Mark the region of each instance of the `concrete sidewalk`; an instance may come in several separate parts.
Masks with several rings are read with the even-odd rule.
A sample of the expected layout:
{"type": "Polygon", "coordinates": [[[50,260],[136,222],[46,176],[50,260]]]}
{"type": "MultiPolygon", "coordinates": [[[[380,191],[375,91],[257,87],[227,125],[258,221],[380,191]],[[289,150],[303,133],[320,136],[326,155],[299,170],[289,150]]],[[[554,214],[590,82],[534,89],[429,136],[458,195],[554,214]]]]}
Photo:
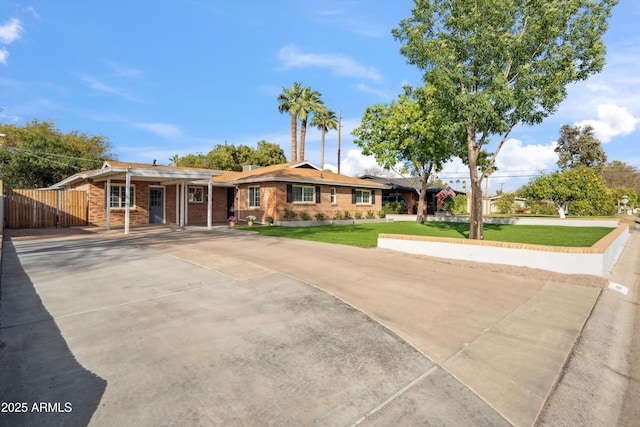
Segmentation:
{"type": "Polygon", "coordinates": [[[0,352],[0,391],[4,396],[28,394],[25,383],[55,390],[62,386],[43,370],[37,380],[29,379],[29,371],[8,372],[3,368],[34,357],[36,366],[50,367],[63,360],[91,392],[81,421],[90,418],[93,425],[132,424],[253,425],[507,425],[526,426],[534,424],[601,292],[601,288],[584,286],[575,278],[496,271],[490,266],[462,265],[388,251],[264,237],[237,230],[196,228],[144,227],[124,236],[117,230],[61,239],[12,242],[4,263],[0,312],[0,339],[8,343],[0,352]],[[49,335],[61,349],[57,359],[37,359],[43,347],[28,344],[49,335]],[[40,324],[49,328],[33,336],[33,329],[40,324]]]}

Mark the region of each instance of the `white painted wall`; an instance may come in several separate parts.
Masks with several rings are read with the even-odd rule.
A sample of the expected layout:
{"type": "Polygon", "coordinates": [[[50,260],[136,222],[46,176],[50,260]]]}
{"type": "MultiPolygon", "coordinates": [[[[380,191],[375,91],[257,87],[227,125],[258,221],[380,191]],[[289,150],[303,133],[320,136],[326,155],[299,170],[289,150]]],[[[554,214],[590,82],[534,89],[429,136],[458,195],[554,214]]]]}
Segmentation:
{"type": "MultiPolygon", "coordinates": [[[[513,218],[484,218],[483,222],[487,224],[505,224],[528,225],[574,226],[575,227],[609,227],[614,228],[618,226],[618,219],[578,219],[572,218],[568,219],[552,218],[541,218],[515,217],[513,218]]],[[[469,222],[469,217],[441,216],[429,216],[425,218],[427,222],[469,222]]],[[[416,221],[416,215],[387,215],[387,218],[397,221],[416,221]]]]}
{"type": "Polygon", "coordinates": [[[452,243],[426,240],[408,240],[392,238],[378,238],[378,247],[409,253],[443,258],[537,268],[568,274],[587,274],[608,277],[624,248],[629,238],[628,230],[621,234],[603,253],[578,253],[528,249],[518,249],[491,245],[491,242],[482,242],[482,244],[471,244],[460,238],[460,243],[452,243]]]}

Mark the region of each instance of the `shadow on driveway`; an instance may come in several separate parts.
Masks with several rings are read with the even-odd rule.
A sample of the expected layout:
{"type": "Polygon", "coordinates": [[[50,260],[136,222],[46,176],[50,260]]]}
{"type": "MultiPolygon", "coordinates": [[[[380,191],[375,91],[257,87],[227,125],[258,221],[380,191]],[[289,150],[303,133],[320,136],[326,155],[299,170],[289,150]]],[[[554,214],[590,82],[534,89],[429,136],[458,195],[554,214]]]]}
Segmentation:
{"type": "Polygon", "coordinates": [[[83,426],[88,424],[98,405],[106,388],[107,382],[80,365],[70,350],[54,319],[44,306],[31,281],[20,264],[14,245],[5,240],[2,259],[2,273],[0,281],[0,394],[2,402],[0,426],[36,425],[41,426],[83,426]]]}

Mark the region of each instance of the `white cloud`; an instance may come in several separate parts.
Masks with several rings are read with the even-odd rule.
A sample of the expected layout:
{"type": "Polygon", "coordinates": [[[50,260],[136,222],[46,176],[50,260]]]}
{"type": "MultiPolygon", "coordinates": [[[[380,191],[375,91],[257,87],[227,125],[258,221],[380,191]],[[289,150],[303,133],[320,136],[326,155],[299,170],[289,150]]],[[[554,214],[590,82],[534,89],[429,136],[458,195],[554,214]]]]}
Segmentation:
{"type": "Polygon", "coordinates": [[[361,84],[356,85],[356,88],[361,91],[367,93],[372,94],[381,99],[387,101],[393,100],[395,98],[395,94],[382,90],[377,89],[361,83],[361,84]]]}
{"type": "Polygon", "coordinates": [[[613,137],[620,135],[628,135],[635,131],[640,120],[632,115],[626,108],[620,107],[614,104],[601,104],[597,106],[598,115],[598,119],[585,120],[574,124],[577,126],[582,126],[589,125],[593,127],[597,136],[603,143],[610,142],[613,137]]]}
{"type": "Polygon", "coordinates": [[[9,52],[4,48],[0,48],[0,63],[7,65],[7,59],[9,55],[9,52]]]}
{"type": "Polygon", "coordinates": [[[524,146],[520,140],[512,138],[506,141],[501,151],[496,158],[496,165],[498,169],[495,176],[504,175],[527,175],[536,174],[541,171],[555,168],[558,158],[555,152],[556,143],[553,142],[547,145],[537,144],[532,144],[524,146]]]}
{"type": "Polygon", "coordinates": [[[9,22],[0,26],[0,42],[4,44],[10,44],[16,40],[20,38],[23,29],[20,19],[12,18],[9,22]]]}
{"type": "MultiPolygon", "coordinates": [[[[362,154],[360,150],[354,149],[349,149],[345,158],[341,159],[341,168],[340,172],[342,175],[355,176],[359,176],[363,174],[366,169],[376,168],[380,167],[373,156],[366,156],[362,154]]],[[[337,173],[337,166],[332,164],[325,163],[325,168],[337,173]]]]}
{"type": "Polygon", "coordinates": [[[347,56],[338,54],[325,54],[305,53],[300,51],[295,45],[291,44],[280,49],[278,53],[278,57],[285,69],[291,69],[296,68],[301,69],[315,67],[327,69],[336,75],[350,77],[359,77],[364,78],[378,82],[382,81],[381,75],[375,68],[362,65],[353,59],[347,56]]]}
{"type": "Polygon", "coordinates": [[[127,91],[117,87],[111,86],[99,80],[92,76],[86,75],[79,75],[80,79],[88,86],[96,91],[101,92],[108,94],[117,96],[130,101],[139,103],[143,103],[144,101],[128,93],[127,91]]]}
{"type": "Polygon", "coordinates": [[[176,138],[180,132],[178,127],[172,124],[162,123],[155,122],[157,123],[136,123],[134,126],[137,128],[145,130],[157,135],[163,138],[168,139],[176,138]]]}

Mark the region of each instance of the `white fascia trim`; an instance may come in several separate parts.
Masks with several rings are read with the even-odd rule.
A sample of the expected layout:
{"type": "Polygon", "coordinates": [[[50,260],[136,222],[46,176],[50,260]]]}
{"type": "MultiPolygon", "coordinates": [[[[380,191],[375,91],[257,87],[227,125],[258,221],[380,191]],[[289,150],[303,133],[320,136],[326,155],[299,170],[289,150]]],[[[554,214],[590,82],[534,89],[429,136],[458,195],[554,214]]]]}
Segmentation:
{"type": "Polygon", "coordinates": [[[385,189],[388,187],[374,186],[370,186],[363,184],[348,183],[336,181],[321,181],[310,179],[280,178],[282,177],[265,177],[267,178],[246,179],[230,181],[230,183],[235,185],[256,183],[263,182],[282,182],[293,183],[308,184],[321,185],[336,186],[360,188],[373,189],[385,189]]]}

